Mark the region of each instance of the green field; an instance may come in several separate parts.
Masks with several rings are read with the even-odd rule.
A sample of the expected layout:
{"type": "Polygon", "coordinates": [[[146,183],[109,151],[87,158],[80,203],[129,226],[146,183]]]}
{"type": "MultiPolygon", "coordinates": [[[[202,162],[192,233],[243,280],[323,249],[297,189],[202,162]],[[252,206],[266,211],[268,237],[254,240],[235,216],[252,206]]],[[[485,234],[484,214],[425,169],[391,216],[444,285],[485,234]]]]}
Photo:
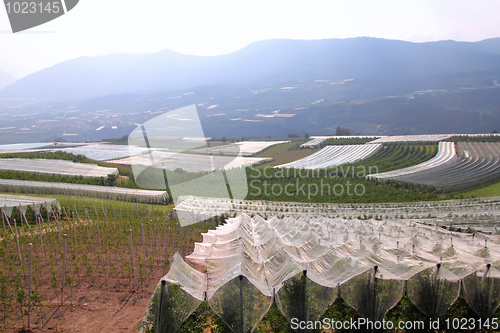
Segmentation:
{"type": "Polygon", "coordinates": [[[472,198],[487,197],[491,197],[500,196],[500,182],[496,182],[496,183],[491,184],[481,187],[467,191],[461,193],[456,195],[462,198],[472,198]]]}

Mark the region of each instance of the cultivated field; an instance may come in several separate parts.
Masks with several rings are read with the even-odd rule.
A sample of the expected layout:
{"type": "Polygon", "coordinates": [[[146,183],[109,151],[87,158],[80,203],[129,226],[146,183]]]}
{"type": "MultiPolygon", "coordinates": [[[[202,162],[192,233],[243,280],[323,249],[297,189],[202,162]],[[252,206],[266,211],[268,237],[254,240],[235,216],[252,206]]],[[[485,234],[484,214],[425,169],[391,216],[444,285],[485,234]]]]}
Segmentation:
{"type": "Polygon", "coordinates": [[[382,179],[388,179],[433,186],[448,191],[458,191],[469,188],[480,186],[499,179],[500,175],[500,143],[494,142],[487,143],[471,142],[457,142],[458,152],[455,152],[454,143],[442,143],[440,145],[440,151],[436,157],[431,160],[407,169],[398,170],[383,174],[374,175],[371,177],[382,179]],[[449,144],[450,148],[441,149],[441,145],[449,144]]]}
{"type": "Polygon", "coordinates": [[[82,197],[57,196],[61,210],[52,205],[52,211],[40,207],[39,214],[29,208],[25,213],[26,221],[15,207],[13,212],[2,213],[3,226],[0,230],[1,237],[0,246],[0,321],[3,331],[13,332],[28,325],[37,332],[53,331],[76,332],[137,332],[153,289],[160,278],[167,272],[174,253],[188,254],[193,249],[194,241],[201,240],[200,233],[214,227],[214,223],[202,223],[182,229],[170,217],[171,206],[137,204],[82,197]],[[30,244],[32,244],[32,262],[30,270],[30,244]],[[31,296],[29,291],[31,275],[31,296]]]}

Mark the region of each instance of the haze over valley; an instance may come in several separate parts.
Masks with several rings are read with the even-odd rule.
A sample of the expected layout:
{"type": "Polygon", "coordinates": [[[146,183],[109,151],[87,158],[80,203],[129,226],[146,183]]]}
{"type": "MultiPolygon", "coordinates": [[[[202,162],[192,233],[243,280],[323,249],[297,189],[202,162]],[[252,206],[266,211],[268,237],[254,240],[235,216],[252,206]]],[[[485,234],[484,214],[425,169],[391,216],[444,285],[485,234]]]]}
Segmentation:
{"type": "MultiPolygon", "coordinates": [[[[82,141],[121,137],[128,134],[135,126],[169,110],[195,103],[206,135],[213,137],[269,136],[285,137],[290,133],[322,135],[331,135],[339,125],[367,135],[427,134],[432,133],[471,133],[490,132],[500,129],[500,93],[500,38],[475,42],[447,41],[419,43],[371,38],[346,39],[302,40],[269,40],[255,43],[236,52],[219,56],[190,56],[166,50],[152,54],[114,54],[97,57],[83,57],[63,62],[27,76],[0,90],[0,141],[7,143],[52,140],[82,141]]],[[[14,80],[0,72],[0,86],[14,80]]]]}

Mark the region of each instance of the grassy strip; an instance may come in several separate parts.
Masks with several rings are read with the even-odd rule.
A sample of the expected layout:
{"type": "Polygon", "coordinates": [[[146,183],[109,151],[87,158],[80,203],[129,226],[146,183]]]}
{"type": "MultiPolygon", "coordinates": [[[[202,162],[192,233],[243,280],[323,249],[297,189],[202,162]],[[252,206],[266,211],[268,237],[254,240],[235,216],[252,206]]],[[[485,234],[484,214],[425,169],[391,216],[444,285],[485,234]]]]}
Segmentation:
{"type": "Polygon", "coordinates": [[[4,170],[0,170],[0,179],[10,179],[32,181],[59,182],[65,183],[80,184],[91,185],[108,186],[112,186],[115,184],[116,176],[111,175],[106,178],[102,177],[93,177],[71,176],[55,174],[45,174],[28,172],[18,171],[4,170]]]}
{"type": "Polygon", "coordinates": [[[79,163],[94,164],[99,164],[99,162],[93,160],[83,155],[77,155],[70,153],[62,151],[56,151],[54,152],[48,151],[44,152],[34,152],[12,153],[6,153],[0,154],[0,158],[12,158],[35,159],[50,159],[63,160],[67,160],[79,163]]]}
{"type": "Polygon", "coordinates": [[[458,194],[455,196],[462,198],[472,198],[487,197],[491,197],[500,196],[500,182],[498,182],[478,188],[470,190],[458,194]]]}
{"type": "Polygon", "coordinates": [[[454,136],[444,141],[455,142],[500,142],[500,135],[495,135],[475,136],[464,136],[460,135],[462,136],[454,136]]]}
{"type": "Polygon", "coordinates": [[[299,147],[304,142],[290,142],[272,146],[264,151],[260,153],[255,155],[255,157],[269,158],[273,158],[273,162],[266,163],[259,166],[261,168],[280,165],[288,163],[303,158],[312,154],[318,151],[318,149],[304,149],[300,150],[299,147]]]}

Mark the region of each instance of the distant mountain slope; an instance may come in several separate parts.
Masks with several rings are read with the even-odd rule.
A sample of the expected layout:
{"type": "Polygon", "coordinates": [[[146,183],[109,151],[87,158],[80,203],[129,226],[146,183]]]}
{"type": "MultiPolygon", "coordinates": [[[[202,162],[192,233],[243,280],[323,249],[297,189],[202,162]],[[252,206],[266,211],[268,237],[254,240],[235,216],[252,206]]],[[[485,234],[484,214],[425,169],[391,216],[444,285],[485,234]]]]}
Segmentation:
{"type": "Polygon", "coordinates": [[[0,89],[1,89],[9,85],[15,81],[15,78],[11,75],[5,72],[0,70],[0,89]]]}
{"type": "Polygon", "coordinates": [[[449,41],[418,43],[370,38],[354,38],[349,39],[305,40],[270,40],[258,42],[231,54],[208,57],[185,55],[167,50],[152,54],[115,54],[97,57],[83,57],[64,62],[30,75],[1,90],[0,97],[21,97],[59,99],[77,99],[123,93],[148,93],[161,91],[189,89],[202,86],[229,85],[251,86],[259,89],[282,84],[319,80],[339,80],[353,78],[359,83],[359,92],[370,97],[404,93],[422,89],[457,89],[456,77],[500,75],[500,38],[471,43],[449,41]]]}

